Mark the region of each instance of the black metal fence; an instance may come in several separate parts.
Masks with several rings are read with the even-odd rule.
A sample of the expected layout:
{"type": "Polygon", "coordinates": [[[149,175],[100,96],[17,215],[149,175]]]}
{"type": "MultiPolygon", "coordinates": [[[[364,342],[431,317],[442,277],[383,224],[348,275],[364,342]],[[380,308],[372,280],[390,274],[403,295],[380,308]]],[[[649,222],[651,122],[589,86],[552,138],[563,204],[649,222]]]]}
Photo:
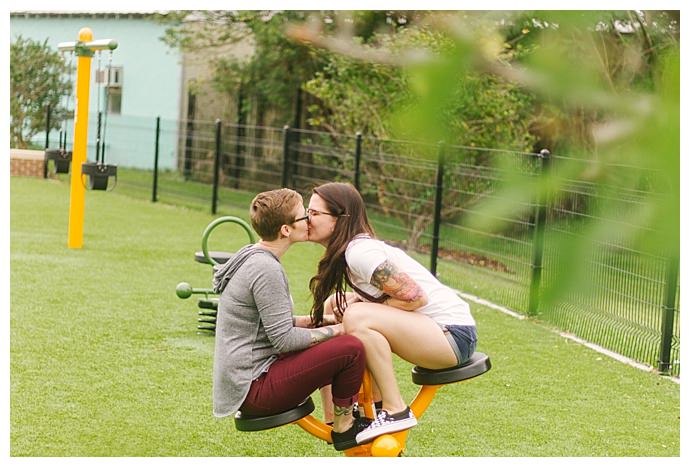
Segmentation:
{"type": "Polygon", "coordinates": [[[159,118],[150,139],[152,171],[121,171],[119,184],[132,193],[148,193],[153,201],[208,206],[214,214],[228,204],[245,210],[254,193],[287,185],[307,195],[312,187],[328,181],[349,181],[362,192],[371,221],[380,237],[407,250],[448,285],[467,295],[478,297],[557,325],[560,329],[672,375],[680,375],[679,283],[677,258],[669,258],[660,247],[642,248],[621,234],[620,239],[603,243],[588,239],[580,230],[584,220],[608,221],[594,208],[605,197],[624,209],[657,195],[648,190],[609,186],[603,191],[594,184],[576,180],[563,180],[555,198],[517,201],[499,189],[514,175],[537,179],[551,167],[573,159],[545,151],[537,154],[482,148],[376,139],[360,135],[341,135],[301,129],[250,126],[204,121],[161,122],[159,118]],[[561,256],[556,239],[579,237],[589,253],[581,259],[590,289],[572,292],[556,303],[545,306],[540,302],[544,288],[553,285],[561,256]],[[177,139],[177,170],[156,170],[161,135],[177,139]],[[513,213],[497,215],[479,210],[479,202],[489,199],[517,206],[513,213]],[[499,225],[500,229],[479,227],[465,221],[471,216],[499,225]]]}

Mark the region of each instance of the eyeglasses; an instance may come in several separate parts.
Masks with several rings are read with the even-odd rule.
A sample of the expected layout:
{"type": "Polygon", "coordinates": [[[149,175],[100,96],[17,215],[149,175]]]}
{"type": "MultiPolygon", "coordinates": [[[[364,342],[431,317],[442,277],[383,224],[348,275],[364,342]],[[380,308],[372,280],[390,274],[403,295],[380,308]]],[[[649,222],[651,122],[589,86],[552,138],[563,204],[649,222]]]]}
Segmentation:
{"type": "Polygon", "coordinates": [[[315,217],[319,215],[328,215],[334,217],[348,217],[351,215],[347,214],[335,214],[331,213],[308,208],[307,211],[308,216],[313,216],[315,217]]]}
{"type": "Polygon", "coordinates": [[[310,216],[308,214],[302,217],[296,218],[292,221],[293,224],[300,221],[306,220],[308,221],[310,216]]]}

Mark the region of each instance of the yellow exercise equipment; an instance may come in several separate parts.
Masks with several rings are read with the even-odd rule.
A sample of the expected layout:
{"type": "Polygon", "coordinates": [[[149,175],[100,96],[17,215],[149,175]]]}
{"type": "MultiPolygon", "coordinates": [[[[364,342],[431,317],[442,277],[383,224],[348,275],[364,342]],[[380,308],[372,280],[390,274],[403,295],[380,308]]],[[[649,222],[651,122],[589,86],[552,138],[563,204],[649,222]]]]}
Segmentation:
{"type": "MultiPolygon", "coordinates": [[[[489,371],[491,364],[489,356],[476,351],[469,360],[460,366],[438,370],[431,370],[415,366],[412,370],[412,381],[421,387],[414,399],[409,405],[416,418],[419,420],[431,403],[437,391],[443,386],[451,383],[467,381],[489,371]]],[[[328,443],[332,442],[331,434],[332,428],[311,415],[315,407],[312,400],[309,398],[297,407],[282,413],[269,416],[254,417],[244,416],[238,411],[235,416],[235,426],[240,431],[257,431],[274,428],[288,424],[295,423],[308,433],[328,443]]],[[[346,456],[363,457],[367,456],[382,457],[392,457],[401,456],[405,448],[409,429],[395,433],[381,435],[370,442],[344,451],[346,456]]],[[[358,399],[359,406],[364,408],[365,416],[371,419],[375,418],[371,379],[369,372],[365,370],[364,376],[358,399]]]]}

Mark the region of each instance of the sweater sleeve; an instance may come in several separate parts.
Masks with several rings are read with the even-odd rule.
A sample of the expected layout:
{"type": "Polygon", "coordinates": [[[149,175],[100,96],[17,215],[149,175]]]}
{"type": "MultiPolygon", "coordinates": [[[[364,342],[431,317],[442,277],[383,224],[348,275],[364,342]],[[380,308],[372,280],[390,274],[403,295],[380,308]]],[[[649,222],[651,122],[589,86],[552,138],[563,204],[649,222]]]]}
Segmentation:
{"type": "Polygon", "coordinates": [[[293,327],[293,307],[286,275],[280,263],[274,259],[260,254],[261,258],[251,264],[256,269],[253,274],[254,278],[251,284],[252,293],[262,324],[271,343],[279,353],[284,353],[308,348],[311,342],[311,334],[308,329],[293,327]]]}

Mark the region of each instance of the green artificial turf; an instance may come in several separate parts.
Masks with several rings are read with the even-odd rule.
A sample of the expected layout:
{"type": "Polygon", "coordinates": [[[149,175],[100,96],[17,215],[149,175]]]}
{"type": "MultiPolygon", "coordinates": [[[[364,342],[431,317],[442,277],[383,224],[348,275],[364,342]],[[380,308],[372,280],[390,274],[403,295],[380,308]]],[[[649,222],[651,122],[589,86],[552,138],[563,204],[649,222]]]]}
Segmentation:
{"type": "MultiPolygon", "coordinates": [[[[209,287],[211,268],[193,261],[193,252],[200,249],[201,232],[214,217],[201,211],[134,199],[119,192],[87,192],[83,249],[67,249],[69,186],[63,181],[12,177],[11,181],[10,446],[11,456],[341,456],[332,447],[312,437],[294,425],[257,433],[236,432],[231,418],[215,419],[211,413],[212,336],[196,334],[196,301],[176,298],[175,284],[186,280],[196,287],[209,287]]],[[[492,309],[472,304],[480,335],[479,350],[490,355],[493,370],[469,382],[443,387],[408,439],[406,456],[678,456],[680,452],[680,385],[662,377],[635,369],[559,336],[554,330],[535,320],[517,320],[492,309]]],[[[309,305],[308,281],[323,250],[314,244],[295,245],[283,258],[298,313],[306,313],[309,305]]],[[[217,228],[210,249],[235,249],[246,243],[246,235],[228,225],[217,228]]],[[[396,369],[403,395],[409,402],[418,388],[410,381],[410,364],[396,359],[396,369]]],[[[317,396],[316,416],[321,413],[317,396]]]]}

